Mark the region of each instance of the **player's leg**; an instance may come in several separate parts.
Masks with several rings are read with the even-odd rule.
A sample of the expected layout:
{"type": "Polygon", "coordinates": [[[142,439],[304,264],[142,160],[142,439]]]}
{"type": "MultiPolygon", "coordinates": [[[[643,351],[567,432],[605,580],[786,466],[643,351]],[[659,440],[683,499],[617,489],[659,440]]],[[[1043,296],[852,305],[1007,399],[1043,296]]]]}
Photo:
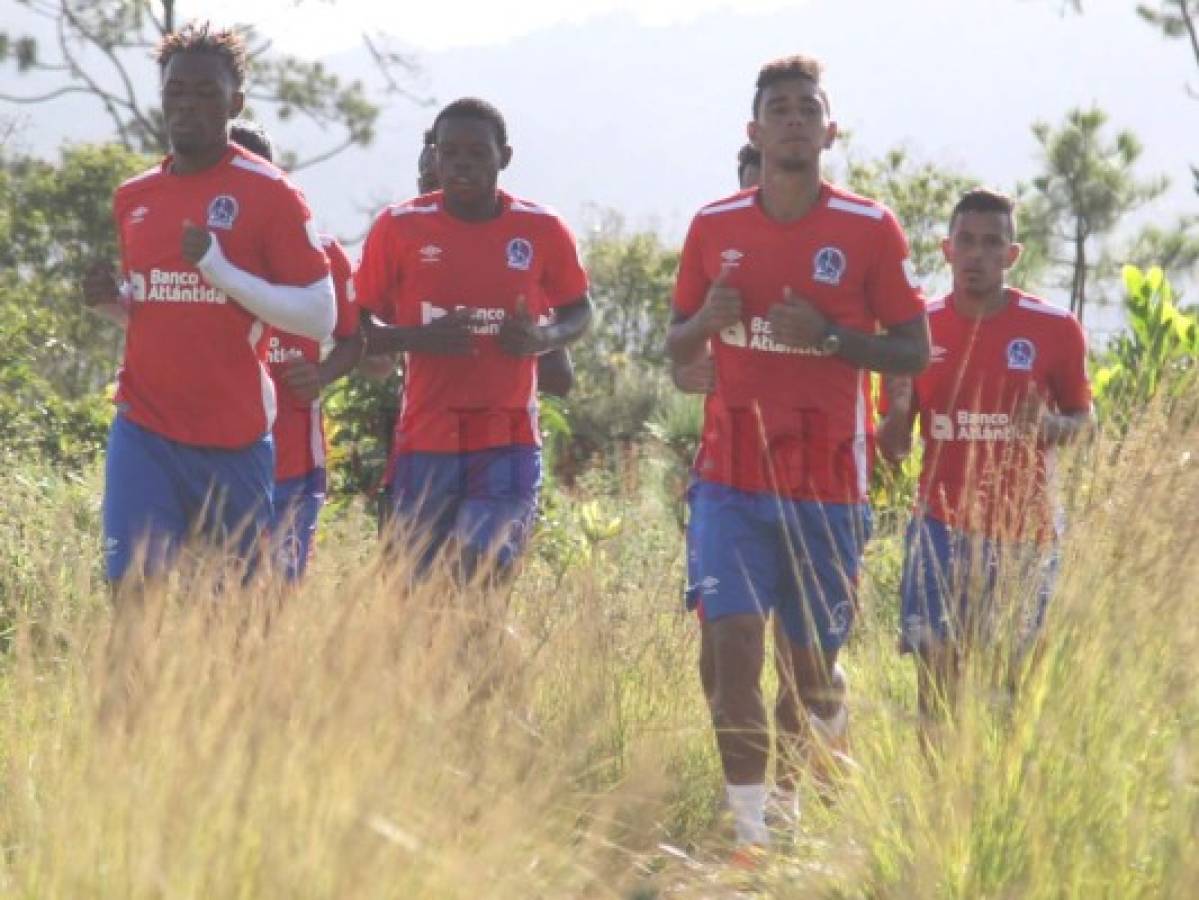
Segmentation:
{"type": "Polygon", "coordinates": [[[514,574],[516,562],[526,546],[534,525],[542,476],[541,453],[539,447],[519,445],[466,453],[466,480],[465,499],[458,511],[454,527],[454,537],[460,559],[460,573],[464,583],[481,574],[502,581],[514,574]]]}
{"type": "Polygon", "coordinates": [[[274,493],[273,547],[277,566],[288,582],[296,582],[302,578],[312,557],[319,515],[326,499],[326,473],[324,467],[318,467],[303,475],[276,483],[274,493]]]}
{"type": "Polygon", "coordinates": [[[761,676],[765,658],[765,630],[778,579],[768,533],[764,533],[754,514],[752,496],[721,485],[700,482],[693,490],[689,556],[692,560],[693,598],[703,615],[703,644],[701,648],[701,679],[705,680],[738,844],[765,845],[769,839],[765,821],[766,785],[769,739],[761,676]]]}
{"type": "Polygon", "coordinates": [[[780,607],[781,624],[789,639],[790,673],[799,708],[791,712],[799,719],[799,748],[781,758],[784,769],[801,758],[819,784],[827,784],[833,772],[842,768],[848,758],[848,708],[845,702],[845,676],[836,663],[840,650],[847,638],[855,615],[862,556],[871,530],[870,509],[865,505],[800,502],[776,504],[775,519],[782,513],[790,565],[791,587],[780,607]]]}
{"type": "Polygon", "coordinates": [[[161,572],[170,563],[188,530],[188,518],[172,474],[170,459],[177,445],[137,425],[118,412],[111,426],[106,454],[105,483],[102,511],[106,577],[115,586],[129,578],[131,583],[161,572]]]}
{"type": "Polygon", "coordinates": [[[243,582],[253,576],[260,563],[273,515],[274,469],[275,465],[273,438],[269,434],[247,447],[233,450],[206,448],[181,448],[178,479],[186,482],[190,503],[198,504],[193,515],[200,517],[200,533],[224,552],[231,563],[240,569],[243,582]]]}
{"type": "Polygon", "coordinates": [[[394,550],[402,550],[401,557],[412,561],[414,578],[426,577],[445,549],[453,534],[458,511],[464,499],[466,480],[463,454],[414,452],[398,454],[394,459],[390,476],[389,510],[388,519],[383,529],[385,545],[394,550]]]}
{"type": "Polygon", "coordinates": [[[937,519],[916,515],[909,524],[905,535],[904,564],[901,579],[901,653],[914,653],[917,665],[918,709],[921,742],[927,751],[934,749],[941,720],[955,707],[961,659],[961,636],[971,626],[966,607],[969,567],[962,564],[969,551],[963,538],[937,519]]]}

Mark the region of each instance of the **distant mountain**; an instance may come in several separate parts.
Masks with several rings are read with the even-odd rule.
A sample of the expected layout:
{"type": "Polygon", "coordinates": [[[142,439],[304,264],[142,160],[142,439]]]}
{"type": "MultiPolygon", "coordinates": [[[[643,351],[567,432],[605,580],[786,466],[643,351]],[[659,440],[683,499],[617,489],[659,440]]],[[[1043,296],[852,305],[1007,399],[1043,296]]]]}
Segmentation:
{"type": "MultiPolygon", "coordinates": [[[[1199,108],[1182,90],[1186,79],[1199,80],[1183,44],[1167,42],[1137,19],[1130,3],[1090,3],[1085,17],[1059,17],[1055,0],[856,0],[852,3],[815,2],[769,14],[709,14],[683,26],[649,27],[621,14],[543,30],[503,44],[421,55],[426,86],[440,103],[468,93],[492,99],[506,114],[516,154],[503,183],[514,192],[555,206],[579,229],[587,227],[589,207],[617,208],[631,225],[655,227],[678,241],[698,205],[734,189],[734,155],[742,141],[757,67],[774,56],[803,50],[826,60],[835,116],[852,132],[855,152],[869,156],[902,142],[921,158],[937,160],[1003,188],[1036,172],[1035,145],[1028,126],[1039,117],[1056,123],[1071,106],[1097,102],[1110,113],[1115,125],[1134,129],[1146,144],[1143,173],[1169,173],[1175,186],[1153,215],[1198,209],[1186,163],[1199,159],[1193,135],[1199,108]]],[[[389,199],[411,193],[420,137],[436,111],[396,100],[382,116],[376,142],[297,175],[325,226],[351,239],[365,231],[371,211],[389,199]]],[[[98,106],[76,99],[35,108],[24,142],[39,152],[51,153],[63,139],[100,139],[110,132],[98,106]]],[[[328,58],[333,71],[370,78],[372,64],[362,49],[328,58]]],[[[276,132],[284,146],[317,145],[320,135],[291,125],[276,132]]],[[[26,85],[6,72],[4,90],[26,85]]],[[[156,75],[148,63],[143,77],[152,85],[156,75]]]]}

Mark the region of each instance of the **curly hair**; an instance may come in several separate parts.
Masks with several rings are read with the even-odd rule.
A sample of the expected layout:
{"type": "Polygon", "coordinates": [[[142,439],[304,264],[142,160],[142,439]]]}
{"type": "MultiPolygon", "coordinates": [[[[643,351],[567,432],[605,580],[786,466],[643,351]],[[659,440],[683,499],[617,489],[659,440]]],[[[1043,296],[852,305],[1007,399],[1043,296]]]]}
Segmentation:
{"type": "Polygon", "coordinates": [[[155,56],[161,71],[165,70],[170,60],[179,53],[201,53],[216,56],[225,62],[234,80],[235,86],[240,90],[245,82],[247,67],[247,53],[244,36],[233,28],[214,29],[208,21],[200,22],[189,22],[177,30],[166,34],[159,43],[155,56]]]}

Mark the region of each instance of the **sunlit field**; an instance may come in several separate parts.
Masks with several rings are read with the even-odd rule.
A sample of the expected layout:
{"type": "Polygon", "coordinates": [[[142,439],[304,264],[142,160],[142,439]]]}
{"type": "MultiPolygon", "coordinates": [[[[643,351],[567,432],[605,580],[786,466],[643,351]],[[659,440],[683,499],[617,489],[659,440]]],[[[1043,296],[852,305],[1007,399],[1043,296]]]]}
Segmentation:
{"type": "MultiPolygon", "coordinates": [[[[457,590],[441,580],[409,592],[400,570],[380,564],[370,517],[354,504],[328,512],[313,576],[297,591],[219,589],[220,566],[202,558],[146,600],[144,609],[115,623],[99,573],[98,472],[72,482],[28,464],[3,466],[0,553],[3,652],[0,673],[0,894],[24,897],[470,897],[731,897],[722,860],[729,849],[718,765],[695,669],[697,627],[681,613],[682,541],[666,458],[648,452],[624,473],[550,491],[541,532],[522,575],[505,591],[457,590]]],[[[1000,658],[977,655],[959,717],[926,753],[916,736],[914,665],[895,650],[902,509],[880,509],[856,633],[844,659],[851,681],[853,770],[830,805],[810,793],[798,831],[783,836],[755,888],[774,897],[1194,897],[1199,883],[1199,569],[1199,428],[1148,412],[1121,447],[1108,437],[1079,452],[1061,474],[1072,521],[1040,658],[1017,673],[1014,699],[1000,658]]]]}

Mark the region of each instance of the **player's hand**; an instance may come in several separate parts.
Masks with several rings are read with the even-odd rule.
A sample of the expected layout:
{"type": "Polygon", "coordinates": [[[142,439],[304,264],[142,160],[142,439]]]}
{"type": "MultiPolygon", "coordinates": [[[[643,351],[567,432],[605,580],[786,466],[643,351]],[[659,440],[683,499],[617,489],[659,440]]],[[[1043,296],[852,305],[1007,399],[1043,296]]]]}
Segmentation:
{"type": "Polygon", "coordinates": [[[285,362],[281,369],[281,378],[290,391],[302,402],[310,403],[318,399],[323,388],[317,364],[302,357],[294,357],[285,362]]]}
{"type": "Polygon", "coordinates": [[[551,349],[546,340],[544,330],[536,324],[528,309],[524,296],[520,294],[516,301],[515,310],[505,317],[499,331],[498,338],[502,351],[513,356],[527,356],[536,355],[551,349]]]}
{"type": "Polygon", "coordinates": [[[740,322],[742,313],[742,300],[740,291],[727,283],[732,269],[725,265],[710,286],[703,305],[697,314],[705,334],[714,335],[740,322]]]}
{"type": "Polygon", "coordinates": [[[120,290],[116,274],[109,262],[97,261],[90,266],[85,274],[82,284],[82,294],[84,304],[89,307],[111,304],[117,304],[121,303],[120,290]]]}
{"type": "Polygon", "coordinates": [[[685,393],[702,394],[712,393],[716,386],[716,371],[714,359],[711,354],[705,352],[702,356],[690,363],[684,364],[672,364],[670,370],[672,379],[676,387],[685,393]]]}
{"type": "Polygon", "coordinates": [[[876,434],[877,445],[884,458],[895,463],[901,462],[909,456],[912,448],[912,420],[909,413],[900,409],[892,408],[879,424],[876,434]]]}
{"type": "Polygon", "coordinates": [[[1046,426],[1050,417],[1044,399],[1035,386],[1030,386],[1028,390],[1017,404],[1013,412],[1011,422],[1015,436],[1028,440],[1043,439],[1046,426]]]}
{"type": "Polygon", "coordinates": [[[434,355],[462,356],[471,354],[473,348],[473,342],[469,324],[471,315],[470,310],[463,308],[456,308],[440,318],[416,330],[412,351],[434,355]]]}
{"type": "Polygon", "coordinates": [[[774,304],[768,312],[768,320],[771,327],[771,337],[777,342],[794,348],[814,348],[818,346],[826,333],[828,321],[809,301],[795,296],[790,287],[784,287],[782,302],[774,304]]]}
{"type": "Polygon", "coordinates": [[[181,243],[181,252],[185,259],[193,265],[197,264],[209,250],[213,239],[211,235],[207,230],[198,228],[189,220],[185,220],[183,224],[183,231],[181,243]]]}

